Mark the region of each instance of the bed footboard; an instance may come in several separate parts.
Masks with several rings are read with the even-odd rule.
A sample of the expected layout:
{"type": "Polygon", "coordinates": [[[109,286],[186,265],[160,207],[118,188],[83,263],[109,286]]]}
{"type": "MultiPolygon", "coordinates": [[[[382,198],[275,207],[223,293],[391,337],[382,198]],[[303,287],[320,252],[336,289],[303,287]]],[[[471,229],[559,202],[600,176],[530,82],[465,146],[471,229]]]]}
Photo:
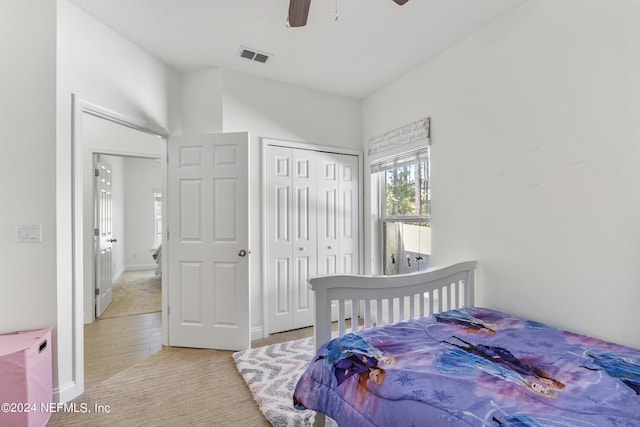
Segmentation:
{"type": "Polygon", "coordinates": [[[339,275],[317,277],[309,279],[310,286],[314,290],[316,312],[314,329],[316,350],[331,338],[332,322],[338,321],[338,335],[342,337],[347,331],[348,320],[353,331],[396,322],[456,308],[474,306],[474,275],[477,261],[469,261],[442,267],[434,267],[418,273],[389,276],[339,275]]]}

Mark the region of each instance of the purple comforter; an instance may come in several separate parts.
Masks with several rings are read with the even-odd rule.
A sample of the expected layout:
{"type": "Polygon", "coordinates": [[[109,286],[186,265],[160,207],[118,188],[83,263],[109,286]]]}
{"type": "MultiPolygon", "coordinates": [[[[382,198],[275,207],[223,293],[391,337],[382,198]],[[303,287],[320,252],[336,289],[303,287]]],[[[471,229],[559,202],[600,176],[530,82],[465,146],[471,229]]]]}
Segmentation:
{"type": "Polygon", "coordinates": [[[293,404],[300,409],[306,408],[325,413],[344,427],[369,426],[564,426],[594,427],[615,426],[640,426],[640,350],[614,344],[553,328],[542,324],[488,309],[471,308],[456,310],[345,335],[326,344],[320,349],[297,384],[293,404]]]}

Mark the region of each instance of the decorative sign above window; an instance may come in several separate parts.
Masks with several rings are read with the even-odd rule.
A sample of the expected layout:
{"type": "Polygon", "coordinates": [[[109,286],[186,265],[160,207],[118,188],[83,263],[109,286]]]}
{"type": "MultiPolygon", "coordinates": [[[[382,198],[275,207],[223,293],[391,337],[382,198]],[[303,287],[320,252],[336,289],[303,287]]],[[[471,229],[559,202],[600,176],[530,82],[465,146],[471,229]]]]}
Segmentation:
{"type": "Polygon", "coordinates": [[[430,145],[430,118],[425,118],[388,132],[382,135],[372,137],[369,142],[368,153],[369,157],[383,157],[391,153],[403,151],[414,148],[416,144],[423,144],[430,145]]]}

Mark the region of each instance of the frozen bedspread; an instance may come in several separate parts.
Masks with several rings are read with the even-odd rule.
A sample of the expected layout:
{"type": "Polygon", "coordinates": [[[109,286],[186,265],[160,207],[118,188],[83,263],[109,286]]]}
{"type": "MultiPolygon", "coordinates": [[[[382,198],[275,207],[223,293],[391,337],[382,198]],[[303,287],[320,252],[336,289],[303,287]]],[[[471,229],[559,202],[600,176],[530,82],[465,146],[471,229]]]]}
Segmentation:
{"type": "Polygon", "coordinates": [[[294,394],[294,405],[301,409],[306,407],[326,414],[345,427],[366,426],[564,426],[640,426],[640,350],[634,349],[571,333],[507,314],[482,308],[469,308],[452,311],[346,335],[330,342],[320,349],[299,381],[294,394]]]}

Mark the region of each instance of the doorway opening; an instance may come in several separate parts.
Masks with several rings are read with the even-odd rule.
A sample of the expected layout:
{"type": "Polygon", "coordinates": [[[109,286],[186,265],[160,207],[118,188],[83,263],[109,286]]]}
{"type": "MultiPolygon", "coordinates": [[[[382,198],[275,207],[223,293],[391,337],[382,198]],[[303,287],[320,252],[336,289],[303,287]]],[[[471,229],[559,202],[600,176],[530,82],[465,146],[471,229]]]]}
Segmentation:
{"type": "Polygon", "coordinates": [[[162,218],[161,164],[159,159],[114,155],[94,154],[94,185],[95,295],[95,318],[110,318],[161,311],[161,270],[162,218]]]}
{"type": "MultiPolygon", "coordinates": [[[[95,321],[84,325],[85,387],[89,388],[161,350],[162,346],[162,286],[160,261],[159,257],[161,241],[161,163],[159,158],[147,158],[93,153],[94,179],[93,193],[94,231],[94,303],[95,321]]],[[[87,145],[93,145],[92,119],[88,119],[84,132],[87,145]]],[[[123,135],[120,128],[118,138],[150,138],[147,134],[132,134],[133,130],[123,135]]],[[[101,126],[100,132],[112,135],[113,129],[101,126]]]]}
{"type": "MultiPolygon", "coordinates": [[[[160,169],[160,186],[156,183],[153,189],[166,188],[166,142],[169,132],[142,120],[125,116],[82,101],[74,97],[73,134],[73,231],[74,261],[73,276],[74,280],[73,333],[74,338],[73,371],[76,394],[81,394],[85,388],[85,364],[90,362],[85,360],[85,324],[91,324],[96,319],[95,300],[95,286],[96,268],[94,263],[96,246],[95,207],[94,201],[95,181],[94,156],[108,156],[112,159],[122,158],[122,162],[129,161],[143,161],[154,162],[160,169]]],[[[160,313],[156,314],[159,318],[153,322],[159,323],[159,345],[165,341],[166,329],[164,319],[164,303],[160,313]]],[[[133,252],[142,259],[149,257],[147,264],[152,270],[156,266],[150,245],[143,251],[133,252]]],[[[126,262],[111,259],[108,266],[121,270],[126,262]]],[[[153,211],[150,215],[151,243],[155,238],[153,231],[153,211]]],[[[166,286],[162,286],[162,296],[160,300],[165,301],[166,286]]],[[[149,197],[153,206],[154,193],[150,188],[149,197]]],[[[119,240],[114,234],[111,239],[119,240]]]]}

